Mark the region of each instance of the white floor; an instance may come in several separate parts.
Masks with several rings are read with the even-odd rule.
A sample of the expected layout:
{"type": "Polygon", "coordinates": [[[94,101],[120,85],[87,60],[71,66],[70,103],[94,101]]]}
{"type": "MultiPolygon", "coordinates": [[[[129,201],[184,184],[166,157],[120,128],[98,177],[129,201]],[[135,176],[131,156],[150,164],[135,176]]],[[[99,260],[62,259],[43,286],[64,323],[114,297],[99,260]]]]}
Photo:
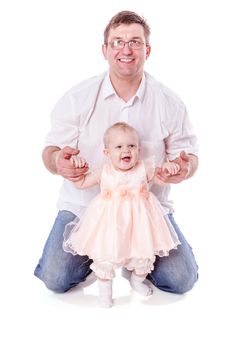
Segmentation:
{"type": "Polygon", "coordinates": [[[192,291],[185,295],[174,295],[154,289],[153,296],[144,298],[132,291],[127,281],[118,274],[115,280],[114,289],[114,306],[109,309],[99,308],[97,304],[97,286],[94,284],[84,289],[77,287],[64,294],[55,294],[47,290],[42,283],[30,274],[25,276],[25,281],[20,271],[16,281],[5,288],[1,297],[2,333],[0,342],[5,344],[1,349],[67,349],[75,347],[81,349],[128,349],[161,348],[187,350],[216,349],[220,346],[224,349],[237,350],[239,344],[237,336],[238,322],[237,323],[238,307],[237,296],[232,285],[227,286],[215,282],[218,276],[211,277],[209,272],[202,276],[192,291]]]}

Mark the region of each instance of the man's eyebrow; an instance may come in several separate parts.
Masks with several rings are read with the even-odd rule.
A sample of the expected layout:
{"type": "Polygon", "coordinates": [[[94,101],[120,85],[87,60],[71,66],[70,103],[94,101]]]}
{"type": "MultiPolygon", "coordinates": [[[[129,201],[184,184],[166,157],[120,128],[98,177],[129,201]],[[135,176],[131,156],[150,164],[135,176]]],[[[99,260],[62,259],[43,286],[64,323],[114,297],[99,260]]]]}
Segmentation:
{"type": "MultiPolygon", "coordinates": [[[[142,40],[142,38],[138,36],[132,36],[134,37],[130,38],[130,40],[138,39],[142,40]]],[[[123,39],[123,38],[119,36],[114,36],[116,37],[112,37],[111,40],[123,39]]]]}

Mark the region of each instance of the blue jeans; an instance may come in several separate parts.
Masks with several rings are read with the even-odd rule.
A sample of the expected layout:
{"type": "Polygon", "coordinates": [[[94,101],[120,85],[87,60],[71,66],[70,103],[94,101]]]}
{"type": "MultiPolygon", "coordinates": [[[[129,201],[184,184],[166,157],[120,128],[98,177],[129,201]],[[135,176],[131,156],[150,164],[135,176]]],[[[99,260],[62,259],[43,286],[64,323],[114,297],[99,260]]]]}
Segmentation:
{"type": "MultiPolygon", "coordinates": [[[[63,239],[63,234],[66,225],[76,217],[73,213],[64,210],[59,212],[44,248],[42,256],[34,272],[35,275],[44,282],[47,288],[55,292],[62,293],[68,290],[81,282],[85,281],[86,278],[91,272],[90,266],[93,261],[86,256],[73,255],[64,251],[62,247],[63,239]]],[[[157,288],[169,292],[181,294],[189,291],[197,280],[198,276],[197,272],[198,268],[191,248],[183,236],[175,222],[172,215],[170,213],[169,218],[177,233],[181,243],[176,250],[171,250],[168,257],[157,257],[155,262],[154,269],[147,277],[157,288]]]]}

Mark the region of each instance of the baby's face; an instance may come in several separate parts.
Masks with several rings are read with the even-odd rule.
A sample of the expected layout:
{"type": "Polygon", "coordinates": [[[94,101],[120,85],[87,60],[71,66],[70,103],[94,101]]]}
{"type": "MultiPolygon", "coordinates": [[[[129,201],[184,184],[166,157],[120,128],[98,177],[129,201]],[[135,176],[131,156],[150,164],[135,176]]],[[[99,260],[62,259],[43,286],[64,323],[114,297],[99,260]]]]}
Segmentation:
{"type": "Polygon", "coordinates": [[[116,170],[126,171],[129,170],[135,166],[139,158],[139,150],[140,152],[138,135],[134,131],[128,130],[112,130],[109,135],[107,148],[105,149],[105,153],[110,159],[113,165],[116,170]]]}

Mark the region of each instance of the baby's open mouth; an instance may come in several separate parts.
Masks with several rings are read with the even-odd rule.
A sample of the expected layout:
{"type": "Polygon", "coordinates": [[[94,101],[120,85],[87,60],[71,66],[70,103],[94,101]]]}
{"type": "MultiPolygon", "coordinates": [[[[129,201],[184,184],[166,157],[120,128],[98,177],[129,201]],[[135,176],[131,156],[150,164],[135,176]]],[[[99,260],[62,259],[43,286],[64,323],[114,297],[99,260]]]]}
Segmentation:
{"type": "Polygon", "coordinates": [[[121,160],[125,162],[129,162],[131,159],[131,157],[129,156],[124,156],[126,157],[122,157],[121,160]]]}

